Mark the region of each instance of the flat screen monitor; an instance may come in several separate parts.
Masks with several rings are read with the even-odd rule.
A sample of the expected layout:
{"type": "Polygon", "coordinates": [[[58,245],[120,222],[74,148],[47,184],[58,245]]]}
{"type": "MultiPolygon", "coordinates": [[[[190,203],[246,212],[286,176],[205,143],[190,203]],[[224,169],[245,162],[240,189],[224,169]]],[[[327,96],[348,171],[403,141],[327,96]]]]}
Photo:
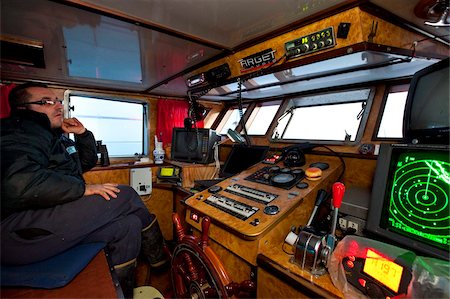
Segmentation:
{"type": "Polygon", "coordinates": [[[382,241],[396,243],[402,247],[410,249],[420,255],[425,255],[450,260],[450,178],[449,147],[441,145],[381,144],[380,153],[378,158],[366,228],[370,232],[382,237],[382,241]]]}
{"type": "Polygon", "coordinates": [[[449,60],[448,58],[416,72],[411,81],[406,102],[403,126],[403,134],[407,143],[436,144],[448,144],[449,140],[449,123],[450,119],[449,112],[449,93],[450,89],[449,84],[449,60]]]}
{"type": "Polygon", "coordinates": [[[238,145],[234,145],[223,166],[220,173],[220,177],[230,177],[235,175],[247,169],[257,163],[265,159],[269,148],[268,146],[254,146],[238,145]]]}
{"type": "Polygon", "coordinates": [[[182,128],[174,128],[173,130],[171,154],[171,159],[176,161],[192,163],[208,164],[214,162],[214,144],[220,141],[220,136],[216,134],[214,130],[202,128],[194,128],[190,129],[182,128]]]}

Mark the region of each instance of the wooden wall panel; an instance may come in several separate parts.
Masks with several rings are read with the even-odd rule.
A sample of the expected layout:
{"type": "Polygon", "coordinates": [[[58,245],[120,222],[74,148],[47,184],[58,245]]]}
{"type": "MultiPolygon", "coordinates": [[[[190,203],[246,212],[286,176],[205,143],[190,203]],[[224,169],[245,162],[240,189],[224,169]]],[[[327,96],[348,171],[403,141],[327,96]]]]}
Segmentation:
{"type": "Polygon", "coordinates": [[[97,170],[86,172],[83,176],[88,184],[97,184],[112,183],[128,185],[130,184],[129,169],[118,169],[114,170],[97,170]]]}
{"type": "Polygon", "coordinates": [[[372,23],[378,23],[378,28],[376,34],[373,39],[374,43],[383,45],[387,45],[404,49],[412,49],[413,42],[422,40],[416,47],[417,51],[432,53],[434,55],[440,55],[449,56],[448,47],[440,43],[435,42],[431,39],[427,40],[423,40],[424,36],[418,34],[404,29],[380,18],[374,16],[366,12],[359,11],[360,24],[363,37],[363,41],[368,41],[368,36],[372,29],[372,23]]]}
{"type": "MultiPolygon", "coordinates": [[[[245,280],[249,280],[251,271],[251,265],[244,260],[239,257],[231,252],[220,244],[213,240],[209,238],[209,245],[220,259],[221,263],[224,265],[225,269],[233,281],[239,283],[245,280]]],[[[198,230],[194,230],[194,235],[200,236],[200,232],[198,230]]]]}
{"type": "Polygon", "coordinates": [[[195,180],[201,180],[212,179],[218,177],[218,172],[214,163],[208,164],[196,164],[173,161],[170,161],[170,163],[177,166],[182,168],[181,176],[182,180],[182,187],[187,188],[193,188],[195,180]]]}
{"type": "Polygon", "coordinates": [[[274,276],[272,274],[261,268],[258,268],[257,276],[258,280],[257,287],[257,298],[309,298],[308,296],[301,292],[293,288],[288,284],[274,276]]]}
{"type": "Polygon", "coordinates": [[[172,190],[153,188],[151,195],[146,196],[142,196],[143,201],[150,212],[156,215],[163,235],[166,240],[173,240],[173,225],[171,216],[173,211],[173,194],[172,190]]]}
{"type": "MultiPolygon", "coordinates": [[[[173,193],[172,188],[164,189],[152,187],[152,195],[145,195],[141,197],[148,209],[157,216],[159,224],[164,236],[167,240],[173,240],[173,226],[171,217],[173,210],[173,193]]],[[[92,184],[114,183],[128,185],[130,184],[130,169],[126,168],[118,169],[98,170],[90,171],[84,174],[84,177],[87,183],[92,184]]],[[[158,168],[152,167],[153,172],[158,168]]],[[[153,173],[152,178],[155,179],[155,173],[153,173]]]]}

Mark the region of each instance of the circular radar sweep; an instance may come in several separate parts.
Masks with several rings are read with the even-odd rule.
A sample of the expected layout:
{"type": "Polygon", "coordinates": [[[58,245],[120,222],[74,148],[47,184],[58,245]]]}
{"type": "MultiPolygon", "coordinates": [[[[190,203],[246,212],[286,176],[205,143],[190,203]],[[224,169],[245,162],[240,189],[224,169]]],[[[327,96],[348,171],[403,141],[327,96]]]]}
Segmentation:
{"type": "Polygon", "coordinates": [[[391,195],[389,225],[394,229],[402,230],[406,232],[414,234],[421,238],[428,239],[435,242],[444,242],[449,239],[450,214],[449,197],[448,191],[450,186],[450,163],[442,161],[429,159],[415,159],[398,166],[394,176],[394,180],[391,191],[391,195]]]}

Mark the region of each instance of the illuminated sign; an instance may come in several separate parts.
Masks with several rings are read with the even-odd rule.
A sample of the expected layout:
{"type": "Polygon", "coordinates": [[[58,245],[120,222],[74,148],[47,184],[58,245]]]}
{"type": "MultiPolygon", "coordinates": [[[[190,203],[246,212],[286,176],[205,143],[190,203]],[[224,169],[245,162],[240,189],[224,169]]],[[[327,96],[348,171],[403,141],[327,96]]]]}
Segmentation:
{"type": "Polygon", "coordinates": [[[363,270],[363,272],[375,279],[396,293],[398,292],[403,271],[403,267],[393,262],[388,260],[370,249],[368,249],[363,270]]]}
{"type": "Polygon", "coordinates": [[[240,63],[241,69],[241,73],[253,71],[261,68],[265,66],[269,66],[275,62],[275,54],[274,54],[276,51],[270,48],[265,50],[249,56],[243,58],[237,61],[240,63]]]}

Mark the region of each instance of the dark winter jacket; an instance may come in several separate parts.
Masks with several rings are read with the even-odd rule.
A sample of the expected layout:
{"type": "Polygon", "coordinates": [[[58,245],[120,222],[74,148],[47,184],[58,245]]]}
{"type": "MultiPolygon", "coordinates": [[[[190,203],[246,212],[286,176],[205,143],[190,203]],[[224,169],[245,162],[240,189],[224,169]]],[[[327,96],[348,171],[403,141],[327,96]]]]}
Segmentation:
{"type": "Polygon", "coordinates": [[[14,212],[31,209],[47,208],[75,200],[83,196],[85,189],[85,183],[81,173],[94,167],[97,161],[97,156],[94,135],[88,130],[80,135],[75,135],[75,142],[58,132],[51,130],[49,118],[44,114],[29,110],[18,110],[11,117],[1,120],[1,134],[0,138],[1,156],[1,215],[2,219],[14,212]]]}

